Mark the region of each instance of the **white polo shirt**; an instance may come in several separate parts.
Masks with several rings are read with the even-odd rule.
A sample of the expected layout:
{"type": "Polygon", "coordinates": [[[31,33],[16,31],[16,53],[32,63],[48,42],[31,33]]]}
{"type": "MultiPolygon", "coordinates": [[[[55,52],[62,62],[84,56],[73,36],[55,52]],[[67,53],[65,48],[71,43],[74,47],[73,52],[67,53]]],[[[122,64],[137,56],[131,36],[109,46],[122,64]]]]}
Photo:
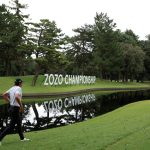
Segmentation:
{"type": "Polygon", "coordinates": [[[16,106],[20,107],[20,106],[16,100],[15,98],[15,94],[19,94],[20,96],[20,100],[22,97],[22,90],[20,86],[15,86],[11,87],[8,91],[5,92],[8,93],[10,98],[9,99],[10,105],[12,106],[16,106]]]}

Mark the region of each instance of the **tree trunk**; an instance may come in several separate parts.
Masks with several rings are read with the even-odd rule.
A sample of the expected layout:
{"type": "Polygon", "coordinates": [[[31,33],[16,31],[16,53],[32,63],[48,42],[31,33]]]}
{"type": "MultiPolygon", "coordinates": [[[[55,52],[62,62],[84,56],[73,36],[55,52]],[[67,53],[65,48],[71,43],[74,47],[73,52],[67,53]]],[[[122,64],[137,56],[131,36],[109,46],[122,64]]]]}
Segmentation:
{"type": "Polygon", "coordinates": [[[37,126],[38,128],[40,124],[40,120],[39,115],[37,109],[35,105],[35,104],[36,103],[32,104],[33,111],[34,111],[37,122],[37,126]]]}
{"type": "Polygon", "coordinates": [[[38,78],[40,71],[40,67],[38,63],[35,70],[35,74],[32,81],[32,86],[35,86],[36,84],[36,82],[38,78]]]}

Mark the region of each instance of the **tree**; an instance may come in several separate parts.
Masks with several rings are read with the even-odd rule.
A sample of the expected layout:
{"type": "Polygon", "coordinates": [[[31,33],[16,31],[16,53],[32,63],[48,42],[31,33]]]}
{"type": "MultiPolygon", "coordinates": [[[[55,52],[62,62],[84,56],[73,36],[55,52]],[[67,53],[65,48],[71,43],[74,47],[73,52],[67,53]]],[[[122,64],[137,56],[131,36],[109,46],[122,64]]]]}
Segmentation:
{"type": "Polygon", "coordinates": [[[119,40],[119,47],[121,54],[122,59],[121,60],[120,64],[121,64],[120,70],[121,72],[121,76],[122,80],[127,82],[129,78],[132,82],[134,80],[132,79],[142,80],[141,75],[142,75],[145,68],[144,67],[144,62],[145,54],[139,44],[138,36],[131,30],[127,30],[124,32],[120,32],[118,40],[119,40]]]}
{"type": "Polygon", "coordinates": [[[144,73],[145,79],[146,79],[150,80],[150,64],[149,66],[150,62],[150,35],[147,35],[147,39],[142,41],[140,41],[140,45],[144,51],[145,53],[144,65],[145,67],[145,75],[144,73]]]}
{"type": "Polygon", "coordinates": [[[21,60],[19,62],[23,62],[22,59],[20,58],[24,58],[24,55],[21,54],[24,54],[20,51],[20,47],[24,41],[24,38],[27,30],[24,24],[24,20],[22,19],[26,16],[21,15],[21,9],[25,9],[25,7],[18,2],[20,1],[16,0],[14,1],[12,0],[14,7],[8,7],[4,5],[2,5],[0,10],[1,12],[0,17],[1,15],[1,29],[0,33],[1,43],[1,49],[3,58],[2,58],[4,63],[3,64],[3,68],[5,68],[5,71],[2,73],[5,75],[10,75],[15,74],[16,76],[19,72],[18,66],[18,60],[21,60]],[[15,10],[13,14],[12,10],[15,10]]]}
{"type": "Polygon", "coordinates": [[[95,67],[96,65],[98,70],[100,78],[111,79],[114,74],[114,73],[118,72],[119,67],[120,55],[118,45],[118,36],[117,38],[118,32],[116,31],[114,31],[116,26],[116,23],[112,22],[114,21],[108,18],[107,14],[101,13],[100,14],[96,13],[94,28],[94,51],[95,63],[95,67]]]}
{"type": "Polygon", "coordinates": [[[132,44],[123,43],[121,44],[123,55],[123,60],[122,69],[123,81],[128,81],[128,79],[131,79],[132,82],[134,78],[135,79],[139,80],[140,76],[140,72],[141,74],[144,70],[144,62],[145,54],[141,48],[137,46],[133,46],[132,44]]]}
{"type": "Polygon", "coordinates": [[[57,64],[59,61],[60,55],[61,55],[59,51],[56,51],[61,49],[61,45],[65,44],[64,43],[64,34],[61,33],[61,29],[57,28],[56,24],[53,20],[52,22],[47,19],[41,19],[39,23],[31,23],[32,27],[31,26],[28,38],[28,42],[29,42],[31,46],[32,54],[35,55],[35,59],[34,60],[36,63],[35,71],[35,75],[33,79],[32,84],[34,86],[38,77],[39,74],[43,69],[49,71],[56,69],[57,64]]]}
{"type": "Polygon", "coordinates": [[[70,62],[71,73],[82,74],[87,74],[90,72],[87,69],[90,64],[91,58],[92,60],[93,43],[93,29],[91,25],[86,25],[84,26],[73,30],[76,34],[76,35],[70,38],[70,47],[67,51],[67,56],[71,63],[70,62]]]}
{"type": "Polygon", "coordinates": [[[7,17],[7,19],[8,23],[11,19],[10,20],[11,16],[11,15],[9,11],[7,10],[5,5],[3,4],[4,5],[0,6],[0,21],[1,19],[0,24],[0,30],[1,28],[0,33],[0,55],[1,53],[0,58],[0,75],[4,75],[5,73],[6,59],[5,61],[6,55],[5,53],[7,52],[4,50],[8,49],[7,47],[7,43],[6,36],[7,38],[6,34],[7,35],[6,33],[8,32],[7,29],[9,28],[6,28],[8,25],[6,21],[5,21],[7,17]]]}
{"type": "Polygon", "coordinates": [[[139,39],[139,37],[130,29],[131,30],[127,29],[124,34],[124,42],[127,43],[131,44],[135,46],[138,45],[139,39]]]}

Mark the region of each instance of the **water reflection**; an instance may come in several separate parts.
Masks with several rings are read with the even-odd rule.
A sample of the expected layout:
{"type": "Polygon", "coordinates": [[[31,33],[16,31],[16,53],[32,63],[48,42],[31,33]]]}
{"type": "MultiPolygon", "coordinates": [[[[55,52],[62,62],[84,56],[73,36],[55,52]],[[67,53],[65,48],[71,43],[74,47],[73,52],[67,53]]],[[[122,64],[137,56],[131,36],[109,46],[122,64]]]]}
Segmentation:
{"type": "MultiPolygon", "coordinates": [[[[150,99],[150,91],[149,90],[145,91],[141,91],[119,92],[110,94],[90,93],[82,94],[84,95],[73,96],[62,98],[53,99],[49,101],[50,100],[43,100],[39,102],[33,102],[24,104],[25,110],[24,114],[23,115],[23,123],[24,131],[32,131],[44,129],[61,126],[71,124],[77,122],[86,120],[102,114],[106,113],[124,105],[137,101],[146,99],[150,99]]],[[[6,127],[9,123],[9,118],[7,114],[8,105],[3,105],[1,106],[0,107],[0,128],[2,129],[6,127]]]]}

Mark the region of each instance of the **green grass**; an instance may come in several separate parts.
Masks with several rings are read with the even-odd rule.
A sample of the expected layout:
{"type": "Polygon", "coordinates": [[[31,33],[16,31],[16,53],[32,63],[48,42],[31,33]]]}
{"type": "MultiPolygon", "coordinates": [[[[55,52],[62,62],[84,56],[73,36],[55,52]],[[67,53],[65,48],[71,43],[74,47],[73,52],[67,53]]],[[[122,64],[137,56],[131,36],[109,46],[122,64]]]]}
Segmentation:
{"type": "MultiPolygon", "coordinates": [[[[24,82],[23,89],[23,93],[49,93],[66,92],[75,91],[80,90],[94,88],[137,88],[150,87],[150,83],[140,83],[132,82],[124,83],[112,82],[105,80],[99,80],[98,78],[95,84],[87,85],[69,85],[53,86],[47,85],[49,86],[44,86],[43,82],[44,82],[45,77],[41,75],[38,79],[35,87],[31,86],[33,76],[24,76],[20,77],[22,78],[24,82]]],[[[2,93],[12,86],[16,77],[0,77],[0,93],[2,93]]]]}
{"type": "Polygon", "coordinates": [[[146,100],[148,101],[143,101],[130,104],[111,112],[96,118],[88,120],[84,122],[74,124],[63,127],[55,128],[42,131],[25,133],[26,137],[33,140],[29,142],[20,142],[18,135],[9,135],[3,140],[3,144],[0,148],[2,150],[8,150],[12,149],[19,150],[50,150],[48,149],[55,150],[99,150],[103,149],[112,150],[120,150],[124,149],[133,150],[133,149],[140,150],[149,150],[150,144],[150,101],[146,100]]]}
{"type": "MultiPolygon", "coordinates": [[[[143,149],[149,149],[150,145],[150,101],[143,101],[141,102],[133,103],[101,116],[84,122],[57,128],[50,129],[42,131],[24,133],[29,138],[33,140],[29,142],[20,142],[18,136],[19,135],[9,135],[4,139],[3,144],[0,148],[0,150],[8,150],[12,149],[19,150],[72,150],[95,150],[106,149],[113,150],[124,149],[134,149],[138,150],[143,149]]],[[[97,80],[96,84],[92,85],[83,85],[65,86],[65,85],[53,87],[43,85],[44,76],[39,76],[36,87],[32,87],[31,84],[33,76],[23,76],[22,79],[24,80],[23,93],[48,93],[67,92],[85,89],[96,88],[146,88],[150,87],[150,83],[138,83],[134,82],[130,83],[120,83],[112,82],[104,80],[97,80]]],[[[0,77],[0,93],[2,93],[12,86],[16,77],[0,77]]]]}

